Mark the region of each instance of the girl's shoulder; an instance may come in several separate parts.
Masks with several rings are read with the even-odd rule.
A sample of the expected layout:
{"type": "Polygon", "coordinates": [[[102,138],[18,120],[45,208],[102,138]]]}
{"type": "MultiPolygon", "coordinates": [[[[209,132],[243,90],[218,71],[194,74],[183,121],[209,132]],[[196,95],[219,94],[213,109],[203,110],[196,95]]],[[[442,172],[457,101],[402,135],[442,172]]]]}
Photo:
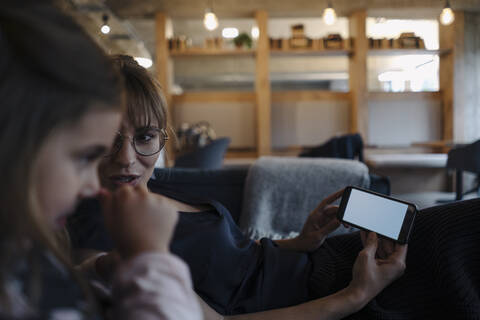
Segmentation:
{"type": "Polygon", "coordinates": [[[94,310],[94,306],[87,301],[85,293],[71,273],[51,252],[32,249],[25,258],[17,262],[4,283],[5,300],[0,305],[0,319],[6,318],[23,319],[100,319],[94,310]]]}

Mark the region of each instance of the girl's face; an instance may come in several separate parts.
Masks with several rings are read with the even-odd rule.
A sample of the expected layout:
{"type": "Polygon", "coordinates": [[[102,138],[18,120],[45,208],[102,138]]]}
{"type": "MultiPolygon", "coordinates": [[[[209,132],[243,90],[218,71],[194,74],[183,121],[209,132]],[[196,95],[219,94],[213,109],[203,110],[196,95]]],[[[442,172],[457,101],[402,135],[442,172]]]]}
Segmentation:
{"type": "Polygon", "coordinates": [[[72,125],[59,128],[52,133],[40,150],[37,158],[33,166],[33,178],[34,184],[33,188],[41,214],[46,218],[49,225],[52,229],[58,229],[65,225],[68,214],[73,212],[79,200],[85,197],[93,196],[99,192],[98,164],[111,145],[115,134],[118,129],[121,119],[121,114],[114,111],[90,111],[78,121],[72,125]]]}
{"type": "MultiPolygon", "coordinates": [[[[147,186],[147,183],[153,173],[154,167],[160,153],[158,152],[152,155],[146,156],[139,154],[137,151],[141,151],[142,146],[157,145],[163,143],[163,137],[159,134],[157,121],[152,121],[151,126],[136,126],[129,121],[125,115],[120,130],[115,139],[115,145],[112,153],[101,161],[99,174],[102,187],[106,188],[110,190],[114,190],[123,185],[138,186],[147,186]],[[137,150],[135,149],[133,140],[136,140],[137,150]]],[[[154,148],[155,152],[159,148],[154,148]]]]}

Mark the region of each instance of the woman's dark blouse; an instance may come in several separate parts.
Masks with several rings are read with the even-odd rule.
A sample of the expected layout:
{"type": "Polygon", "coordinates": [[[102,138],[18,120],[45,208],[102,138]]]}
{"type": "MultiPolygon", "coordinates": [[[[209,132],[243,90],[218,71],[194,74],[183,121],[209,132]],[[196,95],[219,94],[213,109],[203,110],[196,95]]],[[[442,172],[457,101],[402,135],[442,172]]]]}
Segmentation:
{"type": "MultiPolygon", "coordinates": [[[[262,239],[259,245],[245,236],[236,225],[227,209],[215,200],[196,199],[162,188],[157,185],[152,191],[192,205],[208,204],[213,208],[207,211],[191,213],[181,212],[171,245],[171,251],[183,259],[190,267],[195,290],[206,302],[218,312],[224,314],[236,314],[283,307],[308,301],[308,287],[307,282],[311,273],[312,266],[307,254],[281,249],[270,239],[262,239]]],[[[110,251],[114,246],[105,229],[98,202],[94,200],[83,203],[69,222],[69,229],[74,247],[110,251]]]]}

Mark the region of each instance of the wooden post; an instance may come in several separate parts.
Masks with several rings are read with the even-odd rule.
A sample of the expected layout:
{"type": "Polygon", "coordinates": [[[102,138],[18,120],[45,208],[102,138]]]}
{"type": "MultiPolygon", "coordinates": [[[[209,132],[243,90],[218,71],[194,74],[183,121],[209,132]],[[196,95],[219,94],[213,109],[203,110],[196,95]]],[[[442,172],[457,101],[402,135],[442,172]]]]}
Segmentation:
{"type": "Polygon", "coordinates": [[[271,92],[269,76],[269,58],[270,52],[267,25],[268,25],[268,12],[261,10],[263,11],[257,11],[255,15],[258,28],[259,28],[259,38],[257,42],[256,65],[256,81],[255,85],[256,95],[256,121],[257,127],[256,134],[257,152],[258,156],[267,155],[271,154],[271,92]]]}
{"type": "MultiPolygon", "coordinates": [[[[170,91],[169,72],[169,55],[168,42],[166,36],[167,17],[166,14],[160,12],[155,15],[156,47],[156,70],[157,78],[163,90],[167,105],[167,123],[174,130],[172,98],[170,91]]],[[[166,157],[165,161],[167,167],[172,164],[174,157],[174,139],[170,139],[166,145],[166,157]]],[[[169,136],[173,136],[171,132],[169,136]]]]}
{"type": "Polygon", "coordinates": [[[366,35],[366,19],[367,15],[365,9],[352,14],[349,19],[349,31],[350,35],[353,39],[353,53],[349,59],[349,83],[351,95],[351,117],[350,130],[353,134],[357,132],[361,134],[366,144],[368,140],[368,101],[367,97],[368,92],[367,83],[367,65],[368,43],[366,35]]]}
{"type": "Polygon", "coordinates": [[[464,68],[463,64],[464,54],[464,13],[456,11],[455,14],[455,20],[451,25],[445,26],[441,24],[439,29],[440,47],[441,50],[448,50],[448,53],[440,55],[440,90],[442,94],[443,124],[443,139],[447,141],[458,141],[463,142],[463,121],[464,97],[463,93],[464,83],[464,68]]]}

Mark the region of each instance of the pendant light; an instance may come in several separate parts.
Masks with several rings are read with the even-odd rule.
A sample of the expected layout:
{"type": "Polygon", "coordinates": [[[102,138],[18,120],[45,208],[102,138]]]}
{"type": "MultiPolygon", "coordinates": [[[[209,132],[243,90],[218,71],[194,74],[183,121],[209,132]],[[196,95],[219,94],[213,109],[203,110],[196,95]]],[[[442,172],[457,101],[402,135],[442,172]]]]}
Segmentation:
{"type": "Polygon", "coordinates": [[[328,25],[332,25],[335,23],[337,16],[335,11],[332,6],[331,1],[328,1],[328,5],[326,9],[325,9],[323,13],[323,17],[324,23],[328,25]]]}
{"type": "Polygon", "coordinates": [[[109,25],[108,24],[109,16],[106,14],[105,14],[102,16],[103,24],[101,27],[101,31],[103,34],[107,34],[109,33],[111,29],[109,25]]]}
{"type": "Polygon", "coordinates": [[[213,11],[213,4],[211,4],[211,6],[206,9],[203,21],[204,25],[207,30],[211,31],[215,30],[218,26],[219,24],[218,19],[214,12],[213,11]]]}
{"type": "Polygon", "coordinates": [[[449,25],[454,22],[455,18],[453,10],[451,8],[449,1],[447,0],[446,3],[446,4],[442,11],[440,15],[440,21],[442,25],[449,25]]]}

